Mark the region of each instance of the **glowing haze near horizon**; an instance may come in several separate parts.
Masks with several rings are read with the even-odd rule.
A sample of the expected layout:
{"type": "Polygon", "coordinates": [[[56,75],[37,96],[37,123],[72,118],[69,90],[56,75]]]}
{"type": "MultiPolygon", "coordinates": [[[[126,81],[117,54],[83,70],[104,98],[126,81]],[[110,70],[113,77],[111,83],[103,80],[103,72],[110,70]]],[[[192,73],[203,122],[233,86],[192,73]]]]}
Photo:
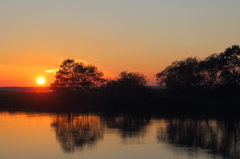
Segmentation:
{"type": "Polygon", "coordinates": [[[199,1],[195,0],[147,0],[67,0],[43,0],[39,1],[31,0],[0,0],[0,19],[1,23],[0,28],[0,86],[38,86],[36,79],[43,76],[47,82],[42,86],[49,86],[54,80],[55,72],[63,60],[69,58],[89,64],[95,65],[109,78],[114,78],[122,71],[137,71],[146,75],[149,80],[149,85],[155,85],[155,74],[159,72],[176,60],[180,60],[191,56],[196,57],[203,58],[213,53],[219,53],[224,51],[228,47],[235,44],[239,45],[240,37],[240,22],[239,18],[240,12],[239,8],[240,1],[236,0],[203,0],[199,1]]]}

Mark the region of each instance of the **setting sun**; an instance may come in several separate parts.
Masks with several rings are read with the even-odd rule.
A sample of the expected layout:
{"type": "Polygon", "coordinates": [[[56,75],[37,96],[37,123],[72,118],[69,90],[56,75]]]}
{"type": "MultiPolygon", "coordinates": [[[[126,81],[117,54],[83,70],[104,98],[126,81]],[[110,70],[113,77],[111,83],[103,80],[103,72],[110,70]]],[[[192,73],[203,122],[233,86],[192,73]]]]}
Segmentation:
{"type": "Polygon", "coordinates": [[[38,78],[37,83],[40,84],[44,84],[45,83],[45,79],[43,78],[38,78]]]}

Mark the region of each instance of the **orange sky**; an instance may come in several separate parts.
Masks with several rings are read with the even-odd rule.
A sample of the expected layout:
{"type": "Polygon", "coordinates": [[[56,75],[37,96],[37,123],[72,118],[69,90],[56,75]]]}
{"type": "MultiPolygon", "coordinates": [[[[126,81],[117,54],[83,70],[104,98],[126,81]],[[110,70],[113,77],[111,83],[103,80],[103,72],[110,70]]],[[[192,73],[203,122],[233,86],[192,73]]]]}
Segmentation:
{"type": "Polygon", "coordinates": [[[218,53],[223,52],[226,48],[236,44],[239,45],[240,37],[240,21],[238,21],[240,13],[238,6],[240,6],[240,1],[231,1],[231,3],[224,0],[209,1],[205,0],[199,1],[160,1],[151,0],[147,1],[133,1],[135,0],[123,1],[105,0],[100,2],[92,0],[88,1],[82,1],[44,0],[37,2],[28,0],[18,1],[17,0],[7,1],[4,0],[0,2],[0,19],[1,23],[0,28],[0,56],[0,86],[39,86],[36,81],[38,77],[45,77],[46,83],[42,86],[49,86],[54,80],[54,72],[48,73],[45,70],[57,70],[64,59],[70,58],[79,61],[97,66],[100,70],[104,72],[105,76],[114,78],[122,71],[137,71],[146,75],[149,80],[149,85],[153,85],[156,83],[154,75],[162,70],[176,60],[180,60],[190,56],[203,58],[213,53],[218,53]]]}

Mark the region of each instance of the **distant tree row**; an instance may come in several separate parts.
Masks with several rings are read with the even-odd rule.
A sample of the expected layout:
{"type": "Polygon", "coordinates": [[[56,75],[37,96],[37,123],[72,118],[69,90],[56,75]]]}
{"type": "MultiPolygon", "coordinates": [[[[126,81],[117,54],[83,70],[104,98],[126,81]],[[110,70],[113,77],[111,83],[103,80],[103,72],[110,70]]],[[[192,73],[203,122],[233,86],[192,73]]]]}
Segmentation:
{"type": "MultiPolygon", "coordinates": [[[[201,60],[196,57],[190,57],[186,59],[179,61],[174,61],[172,65],[168,66],[162,71],[156,74],[156,78],[158,86],[166,86],[169,88],[183,90],[208,90],[213,87],[240,87],[240,47],[237,45],[233,45],[232,47],[228,48],[223,52],[219,54],[213,54],[209,56],[203,60],[201,60]]],[[[125,71],[121,72],[117,78],[113,80],[105,79],[103,77],[103,72],[99,71],[96,66],[90,65],[86,65],[81,62],[76,62],[72,59],[67,59],[62,62],[59,70],[56,74],[54,83],[51,84],[51,89],[57,91],[66,90],[71,91],[84,90],[84,91],[100,87],[104,87],[110,89],[126,89],[145,86],[147,85],[147,81],[146,76],[137,72],[129,72],[125,71]]]]}
{"type": "Polygon", "coordinates": [[[200,60],[196,57],[190,57],[186,59],[179,61],[173,61],[172,65],[168,66],[162,71],[156,74],[157,82],[158,85],[163,86],[163,85],[173,89],[188,90],[208,90],[213,87],[240,87],[240,49],[238,45],[233,45],[232,47],[228,48],[223,52],[219,54],[213,54],[209,56],[203,60],[200,60]]]}
{"type": "Polygon", "coordinates": [[[95,89],[101,87],[105,87],[109,89],[116,88],[128,88],[133,87],[144,86],[148,83],[147,82],[146,76],[137,72],[130,72],[124,71],[120,73],[118,77],[114,80],[106,79],[103,78],[103,72],[99,71],[96,66],[90,65],[86,65],[81,62],[80,63],[76,62],[72,59],[65,59],[60,66],[60,70],[56,72],[55,81],[51,84],[50,88],[55,91],[87,91],[91,89],[95,89]]]}

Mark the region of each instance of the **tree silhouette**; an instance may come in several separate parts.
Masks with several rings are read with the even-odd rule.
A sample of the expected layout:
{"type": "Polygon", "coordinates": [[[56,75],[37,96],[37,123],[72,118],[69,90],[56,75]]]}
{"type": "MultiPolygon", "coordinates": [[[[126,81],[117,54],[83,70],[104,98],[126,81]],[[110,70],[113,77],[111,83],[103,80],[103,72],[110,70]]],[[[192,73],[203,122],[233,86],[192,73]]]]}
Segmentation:
{"type": "Polygon", "coordinates": [[[158,86],[159,84],[160,86],[165,85],[171,88],[178,89],[186,89],[190,90],[198,88],[201,86],[204,80],[204,76],[203,75],[200,71],[199,66],[200,61],[195,57],[193,58],[191,57],[181,61],[176,61],[172,63],[172,65],[166,67],[166,69],[161,72],[156,74],[157,82],[158,86]]]}
{"type": "Polygon", "coordinates": [[[103,78],[103,73],[97,69],[98,68],[92,65],[86,65],[81,62],[80,63],[76,62],[72,59],[65,59],[60,66],[60,68],[57,72],[55,77],[56,77],[55,81],[51,85],[51,89],[56,90],[68,90],[73,91],[71,90],[78,89],[87,90],[91,87],[98,87],[106,81],[103,78]]]}
{"type": "Polygon", "coordinates": [[[146,75],[145,77],[144,75],[139,73],[140,72],[130,72],[124,71],[122,72],[121,72],[116,80],[112,80],[108,81],[107,85],[105,86],[108,88],[119,88],[117,89],[129,88],[145,86],[147,83],[146,75]]]}
{"type": "Polygon", "coordinates": [[[173,62],[172,65],[168,66],[162,71],[156,74],[157,84],[161,86],[164,85],[168,86],[169,88],[185,90],[195,90],[197,89],[206,90],[210,89],[213,85],[218,86],[223,86],[233,88],[232,86],[240,86],[240,48],[238,45],[234,45],[231,47],[226,49],[223,53],[217,54],[213,54],[204,59],[205,60],[200,60],[195,57],[194,58],[190,57],[184,60],[178,61],[173,62]]]}
{"type": "Polygon", "coordinates": [[[135,86],[133,85],[140,86],[145,86],[147,83],[146,75],[145,77],[144,75],[139,73],[140,72],[132,72],[128,73],[127,71],[124,71],[120,73],[119,76],[118,82],[128,83],[129,84],[135,86]]]}
{"type": "Polygon", "coordinates": [[[144,86],[147,84],[147,80],[145,76],[144,75],[137,72],[130,72],[124,71],[119,74],[119,75],[117,79],[108,81],[104,88],[105,92],[105,97],[107,97],[108,104],[106,104],[109,110],[114,111],[121,111],[126,110],[135,112],[138,111],[146,111],[143,109],[145,109],[144,105],[149,102],[150,93],[148,88],[144,86]]]}
{"type": "Polygon", "coordinates": [[[240,85],[240,48],[238,45],[233,45],[231,48],[227,48],[224,52],[220,54],[220,65],[221,73],[219,77],[220,83],[222,85],[234,85],[232,86],[240,85]]]}
{"type": "Polygon", "coordinates": [[[209,56],[208,57],[201,61],[200,62],[198,68],[199,66],[199,71],[202,75],[203,78],[202,85],[205,89],[206,90],[210,89],[214,84],[216,86],[219,82],[220,68],[220,55],[218,54],[213,54],[209,56]]]}

